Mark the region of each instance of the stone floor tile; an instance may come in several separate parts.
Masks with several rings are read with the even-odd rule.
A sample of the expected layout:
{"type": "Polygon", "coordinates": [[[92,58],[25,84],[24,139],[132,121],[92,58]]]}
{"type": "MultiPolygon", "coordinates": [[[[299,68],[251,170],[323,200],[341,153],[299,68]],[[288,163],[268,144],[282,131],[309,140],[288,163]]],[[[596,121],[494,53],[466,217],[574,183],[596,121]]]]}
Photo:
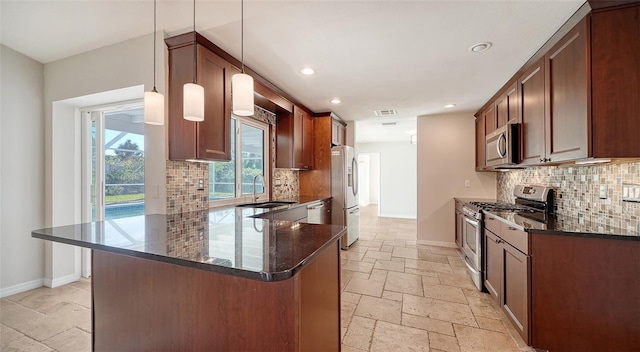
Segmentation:
{"type": "Polygon", "coordinates": [[[341,348],[341,352],[367,352],[367,350],[363,350],[353,347],[343,344],[342,344],[341,348]]]}
{"type": "Polygon", "coordinates": [[[371,250],[366,252],[365,258],[370,258],[384,260],[391,260],[391,253],[371,250]]]}
{"type": "Polygon", "coordinates": [[[439,277],[441,284],[446,285],[460,287],[460,288],[475,289],[477,290],[476,286],[474,285],[469,276],[465,277],[452,273],[444,273],[440,272],[439,277]]]}
{"type": "Polygon", "coordinates": [[[429,351],[429,342],[428,333],[422,330],[414,328],[393,324],[386,322],[378,322],[374,332],[370,352],[382,352],[425,351],[429,351]]]}
{"type": "Polygon", "coordinates": [[[390,253],[392,252],[394,247],[392,246],[387,246],[389,245],[385,246],[383,245],[380,250],[382,252],[386,252],[390,253]]]}
{"type": "Polygon", "coordinates": [[[74,282],[70,284],[70,286],[83,290],[91,292],[91,281],[86,279],[82,279],[82,278],[78,281],[74,282]]]}
{"type": "Polygon", "coordinates": [[[389,291],[383,291],[382,298],[397,301],[402,301],[402,293],[389,291]]]}
{"type": "Polygon", "coordinates": [[[62,352],[91,351],[91,334],[77,328],[71,328],[42,342],[57,351],[62,352]]]}
{"type": "Polygon", "coordinates": [[[341,312],[340,316],[341,320],[341,327],[349,328],[348,327],[348,326],[353,315],[356,309],[357,305],[353,303],[343,301],[342,303],[341,301],[341,312]]]}
{"type": "Polygon", "coordinates": [[[424,283],[423,287],[424,291],[424,296],[427,297],[446,301],[467,304],[467,300],[461,288],[453,286],[442,285],[429,283],[424,283]]]}
{"type": "Polygon", "coordinates": [[[343,302],[347,302],[357,304],[361,301],[360,300],[361,295],[355,293],[344,291],[343,290],[341,295],[340,293],[340,298],[343,302]]]}
{"type": "Polygon", "coordinates": [[[422,277],[419,275],[395,272],[389,272],[384,288],[385,290],[409,294],[419,296],[423,296],[423,290],[422,277]]]}
{"type": "Polygon", "coordinates": [[[439,254],[447,256],[457,256],[458,254],[458,250],[454,248],[438,247],[433,246],[429,248],[433,254],[439,254]]]}
{"type": "Polygon", "coordinates": [[[414,248],[407,248],[395,247],[392,253],[392,257],[396,257],[414,259],[418,259],[419,257],[418,249],[414,248]]]}
{"type": "Polygon", "coordinates": [[[424,317],[408,314],[402,313],[402,325],[413,327],[432,332],[434,332],[446,335],[455,336],[452,323],[440,320],[424,317]]]}
{"type": "Polygon", "coordinates": [[[401,316],[402,302],[367,296],[362,296],[362,297],[355,311],[354,315],[367,318],[385,321],[396,324],[400,324],[401,320],[401,316]]]}
{"type": "Polygon", "coordinates": [[[341,259],[345,259],[353,261],[359,261],[363,259],[366,254],[366,251],[359,252],[348,250],[346,251],[341,251],[340,255],[341,259]]]}
{"type": "Polygon", "coordinates": [[[369,329],[359,326],[354,326],[351,323],[346,333],[342,342],[345,345],[367,351],[369,350],[373,333],[373,329],[369,329]]]}
{"type": "Polygon", "coordinates": [[[508,333],[508,331],[504,324],[502,320],[498,319],[493,319],[477,316],[476,315],[476,320],[480,329],[490,330],[504,333],[508,333]]]}
{"type": "Polygon", "coordinates": [[[450,336],[437,333],[433,332],[429,332],[429,344],[430,348],[450,352],[460,352],[460,348],[458,344],[458,340],[454,336],[450,336]]]}
{"type": "Polygon", "coordinates": [[[402,312],[408,314],[421,316],[470,326],[477,327],[474,315],[468,305],[438,300],[410,295],[405,294],[403,297],[403,301],[402,312]]]}
{"type": "Polygon", "coordinates": [[[350,281],[346,287],[345,291],[359,294],[372,296],[381,297],[384,286],[384,282],[377,281],[371,280],[365,280],[358,278],[353,277],[350,281]]]}
{"type": "Polygon", "coordinates": [[[419,259],[422,260],[450,265],[450,263],[447,256],[438,254],[433,254],[429,251],[421,249],[419,249],[419,259]]]}
{"type": "Polygon", "coordinates": [[[385,282],[388,274],[388,272],[387,270],[375,269],[375,266],[371,273],[369,279],[372,280],[376,281],[385,282]]]}
{"type": "MultiPolygon", "coordinates": [[[[37,352],[54,351],[54,350],[43,344],[24,335],[19,338],[12,341],[6,344],[3,341],[0,345],[3,352],[37,352]]],[[[83,351],[77,351],[80,352],[85,352],[83,351]]]]}
{"type": "Polygon", "coordinates": [[[453,273],[452,267],[448,264],[438,263],[422,260],[410,259],[405,259],[405,267],[414,269],[419,270],[427,275],[434,272],[441,273],[453,273]]]}
{"type": "Polygon", "coordinates": [[[461,352],[493,352],[498,351],[507,352],[512,351],[517,352],[521,351],[508,334],[459,325],[454,324],[454,329],[457,337],[461,352]]]}
{"type": "Polygon", "coordinates": [[[341,326],[341,343],[342,341],[343,340],[345,335],[346,335],[347,329],[345,326],[341,326]]]}
{"type": "Polygon", "coordinates": [[[405,268],[405,266],[404,262],[400,262],[383,260],[377,260],[374,266],[375,269],[387,270],[389,271],[404,272],[405,268]]]}
{"type": "Polygon", "coordinates": [[[4,346],[8,346],[9,343],[24,336],[23,334],[3,324],[0,324],[0,351],[3,351],[9,349],[4,347],[4,346]]]}
{"type": "Polygon", "coordinates": [[[85,292],[69,285],[65,285],[56,288],[42,287],[10,296],[5,298],[11,301],[19,304],[25,307],[38,311],[48,308],[62,302],[72,300],[80,300],[83,305],[88,305],[90,308],[90,299],[87,300],[85,292]],[[86,298],[78,298],[78,296],[84,297],[86,298]]]}
{"type": "Polygon", "coordinates": [[[343,266],[343,269],[350,270],[355,272],[359,272],[370,273],[373,268],[374,264],[372,263],[367,263],[358,261],[354,261],[350,260],[343,266]]]}
{"type": "Polygon", "coordinates": [[[361,261],[367,263],[375,263],[376,261],[376,259],[372,258],[368,258],[366,257],[361,260],[361,261]]]}

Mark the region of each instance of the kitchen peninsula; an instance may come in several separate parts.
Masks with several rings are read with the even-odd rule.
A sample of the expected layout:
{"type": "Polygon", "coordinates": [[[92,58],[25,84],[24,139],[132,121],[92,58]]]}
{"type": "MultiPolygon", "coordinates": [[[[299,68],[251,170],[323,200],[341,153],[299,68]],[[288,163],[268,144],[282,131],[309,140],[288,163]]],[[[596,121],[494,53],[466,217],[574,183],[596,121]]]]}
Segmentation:
{"type": "Polygon", "coordinates": [[[227,207],[170,215],[150,215],[36,230],[31,233],[33,237],[92,249],[92,342],[94,351],[160,351],[165,350],[222,351],[235,350],[256,351],[338,351],[340,347],[340,276],[339,239],[346,230],[340,226],[311,224],[263,219],[259,216],[274,211],[249,207],[227,207]]]}

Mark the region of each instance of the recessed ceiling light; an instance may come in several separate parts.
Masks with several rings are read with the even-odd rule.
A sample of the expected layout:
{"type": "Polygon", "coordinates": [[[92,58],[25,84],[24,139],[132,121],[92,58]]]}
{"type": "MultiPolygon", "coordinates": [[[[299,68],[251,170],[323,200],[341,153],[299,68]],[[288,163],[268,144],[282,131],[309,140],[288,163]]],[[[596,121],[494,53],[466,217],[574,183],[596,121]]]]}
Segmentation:
{"type": "Polygon", "coordinates": [[[315,70],[309,67],[305,67],[300,70],[301,73],[305,75],[313,75],[315,72],[315,70]]]}
{"type": "Polygon", "coordinates": [[[333,104],[340,104],[342,101],[340,99],[336,98],[332,99],[329,101],[333,104]]]}
{"type": "Polygon", "coordinates": [[[481,42],[483,43],[478,43],[474,45],[469,48],[469,51],[474,52],[480,52],[488,50],[492,45],[490,42],[481,42]]]}
{"type": "Polygon", "coordinates": [[[448,104],[443,107],[445,108],[452,108],[456,106],[455,104],[448,104]]]}

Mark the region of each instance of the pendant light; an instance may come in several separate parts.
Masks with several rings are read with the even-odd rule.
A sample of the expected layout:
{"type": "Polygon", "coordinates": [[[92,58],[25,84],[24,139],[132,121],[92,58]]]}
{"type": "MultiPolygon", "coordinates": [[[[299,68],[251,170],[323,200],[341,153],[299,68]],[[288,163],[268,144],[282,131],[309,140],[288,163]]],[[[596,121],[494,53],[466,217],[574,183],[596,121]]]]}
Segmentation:
{"type": "Polygon", "coordinates": [[[154,0],[154,14],[153,51],[153,89],[144,93],[144,123],[152,125],[163,125],[165,117],[164,114],[164,95],[158,92],[156,88],[156,38],[157,4],[157,0],[154,0]]]}
{"type": "Polygon", "coordinates": [[[241,55],[242,73],[239,73],[232,76],[232,108],[233,114],[240,116],[250,116],[254,115],[254,86],[253,77],[252,77],[244,72],[244,0],[241,0],[241,55]]]}
{"type": "Polygon", "coordinates": [[[204,121],[204,89],[202,86],[197,84],[197,49],[195,25],[196,1],[194,0],[193,3],[193,82],[184,84],[183,89],[183,117],[185,120],[199,122],[204,121]]]}

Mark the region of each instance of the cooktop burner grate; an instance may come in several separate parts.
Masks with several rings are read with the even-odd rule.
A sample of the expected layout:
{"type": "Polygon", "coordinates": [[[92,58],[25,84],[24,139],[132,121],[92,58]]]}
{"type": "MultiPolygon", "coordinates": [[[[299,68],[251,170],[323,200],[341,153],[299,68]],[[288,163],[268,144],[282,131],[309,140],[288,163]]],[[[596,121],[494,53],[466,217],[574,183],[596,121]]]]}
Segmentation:
{"type": "Polygon", "coordinates": [[[524,212],[528,212],[532,213],[534,212],[538,212],[539,210],[526,206],[517,204],[504,203],[482,202],[471,202],[471,204],[483,210],[490,211],[505,211],[524,212]]]}

